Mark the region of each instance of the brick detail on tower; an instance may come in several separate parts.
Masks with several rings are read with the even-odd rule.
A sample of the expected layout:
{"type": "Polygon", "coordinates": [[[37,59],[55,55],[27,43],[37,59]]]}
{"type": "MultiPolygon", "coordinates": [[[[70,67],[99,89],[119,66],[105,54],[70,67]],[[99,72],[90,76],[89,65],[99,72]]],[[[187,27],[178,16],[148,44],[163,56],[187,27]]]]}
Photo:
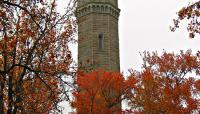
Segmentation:
{"type": "Polygon", "coordinates": [[[118,21],[120,10],[118,7],[117,0],[79,0],[78,2],[78,6],[76,11],[76,15],[78,22],[78,63],[79,69],[88,68],[96,69],[97,68],[104,68],[105,70],[112,71],[120,71],[119,47],[118,25],[118,21]]]}

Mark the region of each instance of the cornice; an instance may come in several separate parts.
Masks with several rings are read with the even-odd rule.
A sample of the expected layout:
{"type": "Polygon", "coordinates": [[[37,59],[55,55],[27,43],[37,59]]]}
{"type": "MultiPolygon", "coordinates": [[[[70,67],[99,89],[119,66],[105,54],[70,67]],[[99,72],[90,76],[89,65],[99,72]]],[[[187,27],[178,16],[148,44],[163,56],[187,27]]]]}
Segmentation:
{"type": "Polygon", "coordinates": [[[109,3],[95,2],[90,2],[90,3],[80,6],[79,5],[76,9],[76,16],[77,18],[88,15],[89,14],[94,13],[109,14],[113,16],[118,19],[119,18],[120,10],[120,9],[113,5],[109,3]]]}

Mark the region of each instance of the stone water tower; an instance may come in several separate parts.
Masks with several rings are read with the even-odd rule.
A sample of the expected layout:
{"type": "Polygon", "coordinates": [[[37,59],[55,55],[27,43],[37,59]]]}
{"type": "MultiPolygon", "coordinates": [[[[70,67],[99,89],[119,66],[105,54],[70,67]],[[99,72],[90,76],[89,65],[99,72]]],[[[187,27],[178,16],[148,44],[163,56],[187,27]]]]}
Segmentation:
{"type": "Polygon", "coordinates": [[[78,22],[78,61],[79,69],[88,68],[96,69],[97,68],[104,68],[105,70],[112,71],[120,71],[119,47],[118,25],[118,21],[119,17],[120,9],[118,9],[118,0],[78,0],[78,5],[76,11],[76,15],[78,22]]]}

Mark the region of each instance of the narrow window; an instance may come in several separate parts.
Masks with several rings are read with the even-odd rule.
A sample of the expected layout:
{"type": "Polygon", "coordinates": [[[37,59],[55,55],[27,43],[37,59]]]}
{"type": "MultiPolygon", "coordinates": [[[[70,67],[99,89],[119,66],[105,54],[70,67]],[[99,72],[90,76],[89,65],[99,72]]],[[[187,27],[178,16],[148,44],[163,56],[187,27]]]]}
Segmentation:
{"type": "Polygon", "coordinates": [[[102,50],[103,48],[103,42],[104,38],[103,34],[99,34],[99,49],[102,50]]]}

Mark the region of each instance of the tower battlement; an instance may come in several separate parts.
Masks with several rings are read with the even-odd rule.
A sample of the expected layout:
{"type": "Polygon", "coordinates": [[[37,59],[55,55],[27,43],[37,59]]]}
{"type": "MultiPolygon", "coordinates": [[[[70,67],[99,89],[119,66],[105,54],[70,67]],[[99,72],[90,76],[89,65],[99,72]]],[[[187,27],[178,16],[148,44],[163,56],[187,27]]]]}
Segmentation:
{"type": "Polygon", "coordinates": [[[94,3],[100,3],[107,4],[111,4],[116,7],[118,7],[118,0],[78,0],[78,7],[83,6],[87,4],[94,3]]]}
{"type": "Polygon", "coordinates": [[[97,3],[93,2],[95,3],[89,3],[84,5],[77,8],[76,12],[76,16],[79,17],[87,15],[93,13],[102,13],[111,15],[118,19],[120,11],[121,10],[111,4],[105,3],[97,3]]]}

